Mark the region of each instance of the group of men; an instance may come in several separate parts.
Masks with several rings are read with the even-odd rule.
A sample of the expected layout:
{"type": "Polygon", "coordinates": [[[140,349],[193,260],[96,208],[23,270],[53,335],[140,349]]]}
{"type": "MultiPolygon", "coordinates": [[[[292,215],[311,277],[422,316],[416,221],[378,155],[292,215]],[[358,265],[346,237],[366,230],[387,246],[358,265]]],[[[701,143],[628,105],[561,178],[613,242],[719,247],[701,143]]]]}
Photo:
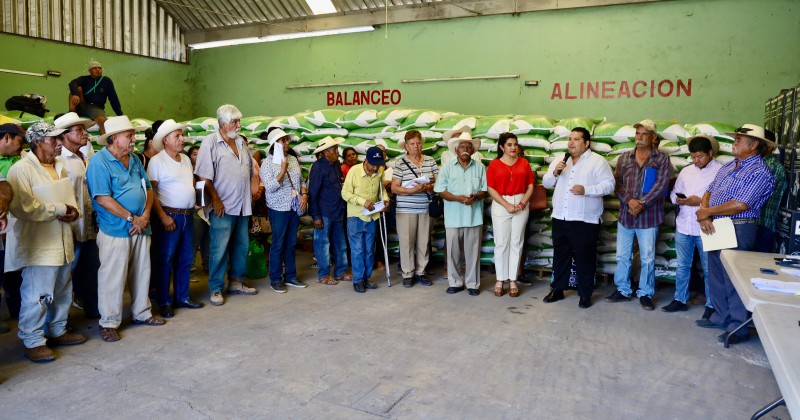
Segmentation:
{"type": "MultiPolygon", "coordinates": [[[[574,260],[581,307],[590,307],[596,260],[596,245],[603,206],[602,197],[615,190],[620,202],[620,213],[616,231],[617,264],[614,278],[616,289],[606,300],[610,302],[630,301],[632,296],[630,277],[634,237],[638,243],[640,262],[639,287],[636,294],[643,309],[654,310],[656,240],[665,216],[664,206],[672,174],[670,158],[658,150],[657,125],[649,119],[635,125],[635,148],[618,157],[615,176],[606,161],[591,150],[589,132],[581,128],[573,129],[568,142],[569,158],[552,163],[542,183],[549,188],[555,187],[553,206],[554,281],[551,291],[543,300],[548,303],[563,299],[574,260]]],[[[678,207],[675,238],[677,257],[676,286],[673,300],[661,309],[666,312],[686,311],[688,307],[689,285],[695,250],[699,253],[705,281],[706,309],[697,326],[725,330],[718,340],[736,343],[749,339],[749,330],[737,330],[749,317],[721,262],[719,250],[704,253],[701,236],[715,234],[713,220],[725,217],[733,219],[739,250],[773,251],[775,214],[786,186],[785,173],[772,154],[777,145],[772,134],[757,125],[746,124],[729,135],[735,138],[732,147],[733,160],[723,165],[714,159],[719,149],[717,139],[706,135],[693,136],[687,140],[693,164],[681,171],[669,196],[678,207]],[[757,244],[757,236],[764,238],[757,244]]]]}
{"type": "MultiPolygon", "coordinates": [[[[223,305],[223,293],[253,295],[258,291],[243,282],[252,202],[261,198],[257,165],[240,133],[242,113],[233,105],[222,105],[217,111],[219,129],[203,140],[194,170],[183,150],[185,126],[169,119],[159,124],[152,145],[160,152],[151,159],[147,169],[133,153],[136,129],[125,115],[108,118],[99,141],[107,145],[96,154],[91,150],[87,128],[96,122],[68,112],[53,123],[37,122],[25,132],[15,124],[0,125],[0,227],[5,227],[7,210],[10,215],[4,255],[4,286],[13,285],[12,273],[21,269],[19,331],[28,359],[41,363],[55,359],[52,346],[82,344],[87,337],[67,329],[67,316],[73,296],[82,303],[87,314],[99,317],[101,339],[112,342],[120,339],[123,294],[127,283],[131,296],[132,322],[156,327],[174,315],[174,308],[200,308],[204,305],[189,298],[188,278],[195,251],[192,245],[192,216],[196,209],[196,181],[202,181],[210,203],[206,206],[211,238],[209,286],[211,304],[223,305]],[[149,294],[153,288],[162,317],[153,316],[149,294]],[[157,249],[158,265],[153,269],[150,247],[157,249]],[[23,142],[27,142],[31,151],[20,158],[23,142]]],[[[617,232],[616,290],[606,300],[616,302],[631,300],[630,273],[634,237],[638,239],[641,267],[638,295],[642,308],[653,310],[655,245],[672,172],[669,158],[658,151],[656,124],[648,119],[636,124],[636,148],[619,156],[615,175],[605,159],[592,151],[590,131],[578,127],[570,133],[567,158],[551,163],[542,184],[553,189],[554,283],[544,302],[563,300],[573,262],[576,266],[580,308],[590,308],[596,265],[596,248],[604,197],[616,190],[621,205],[617,232]]],[[[782,190],[766,161],[775,144],[761,127],[747,124],[732,134],[734,160],[722,166],[713,159],[719,147],[713,137],[701,135],[688,139],[693,164],[679,174],[670,199],[679,206],[676,239],[678,266],[675,299],[662,310],[672,312],[687,309],[690,269],[695,248],[700,252],[706,281],[707,309],[698,326],[727,330],[719,339],[737,343],[749,338],[743,333],[729,334],[748,316],[719,260],[719,251],[703,253],[700,234],[714,234],[714,218],[732,217],[740,249],[753,249],[761,207],[782,190]]],[[[340,139],[327,138],[320,141],[309,182],[309,211],[315,226],[314,247],[319,266],[318,281],[331,285],[347,271],[345,228],[349,239],[353,288],[358,294],[377,287],[371,280],[380,214],[390,207],[384,176],[386,153],[379,147],[368,148],[364,162],[353,166],[343,180],[338,167],[340,139]],[[330,253],[335,257],[332,278],[330,253]]],[[[480,294],[479,260],[487,182],[485,166],[473,156],[480,144],[465,127],[444,134],[450,154],[433,187],[444,201],[449,294],[467,290],[471,296],[480,294]]]]}

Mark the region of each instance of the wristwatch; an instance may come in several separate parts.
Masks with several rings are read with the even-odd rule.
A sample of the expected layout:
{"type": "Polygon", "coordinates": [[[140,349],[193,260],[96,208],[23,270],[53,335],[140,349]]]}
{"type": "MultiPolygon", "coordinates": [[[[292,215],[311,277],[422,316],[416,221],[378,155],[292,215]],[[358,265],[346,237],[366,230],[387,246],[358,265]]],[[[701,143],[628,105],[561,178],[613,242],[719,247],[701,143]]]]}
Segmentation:
{"type": "Polygon", "coordinates": [[[127,222],[132,223],[134,220],[134,216],[131,212],[127,218],[126,217],[127,222]]]}

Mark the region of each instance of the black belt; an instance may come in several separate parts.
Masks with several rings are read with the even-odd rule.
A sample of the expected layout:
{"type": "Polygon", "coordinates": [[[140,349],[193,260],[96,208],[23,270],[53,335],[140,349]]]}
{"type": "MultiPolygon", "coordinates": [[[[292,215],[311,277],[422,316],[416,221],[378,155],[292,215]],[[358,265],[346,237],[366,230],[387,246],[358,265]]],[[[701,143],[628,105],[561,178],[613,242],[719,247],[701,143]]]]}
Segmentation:
{"type": "Polygon", "coordinates": [[[162,208],[165,212],[169,213],[185,215],[189,215],[193,213],[193,209],[192,208],[186,209],[181,209],[164,206],[162,204],[162,208]]]}

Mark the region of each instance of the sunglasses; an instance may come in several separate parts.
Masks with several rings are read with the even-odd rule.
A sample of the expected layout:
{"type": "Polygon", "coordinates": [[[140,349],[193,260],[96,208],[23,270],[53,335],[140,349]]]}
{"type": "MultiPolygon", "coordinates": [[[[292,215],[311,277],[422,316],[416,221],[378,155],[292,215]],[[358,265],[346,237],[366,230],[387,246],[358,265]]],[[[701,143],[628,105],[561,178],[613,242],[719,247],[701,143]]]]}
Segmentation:
{"type": "Polygon", "coordinates": [[[750,128],[740,127],[735,130],[735,133],[746,134],[754,130],[750,128]]]}

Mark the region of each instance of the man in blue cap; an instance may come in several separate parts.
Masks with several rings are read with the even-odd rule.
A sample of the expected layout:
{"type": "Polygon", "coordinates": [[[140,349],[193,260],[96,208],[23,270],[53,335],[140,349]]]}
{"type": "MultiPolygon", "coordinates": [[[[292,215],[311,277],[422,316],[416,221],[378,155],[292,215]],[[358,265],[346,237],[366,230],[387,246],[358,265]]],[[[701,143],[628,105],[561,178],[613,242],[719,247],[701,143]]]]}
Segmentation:
{"type": "Polygon", "coordinates": [[[347,203],[347,230],[350,243],[353,284],[354,292],[363,293],[368,289],[376,289],[377,285],[369,281],[374,263],[374,257],[375,239],[379,215],[376,210],[385,211],[388,207],[388,196],[382,182],[383,174],[384,154],[380,148],[373,146],[367,150],[365,162],[354,166],[349,170],[342,189],[342,197],[347,203]]]}

